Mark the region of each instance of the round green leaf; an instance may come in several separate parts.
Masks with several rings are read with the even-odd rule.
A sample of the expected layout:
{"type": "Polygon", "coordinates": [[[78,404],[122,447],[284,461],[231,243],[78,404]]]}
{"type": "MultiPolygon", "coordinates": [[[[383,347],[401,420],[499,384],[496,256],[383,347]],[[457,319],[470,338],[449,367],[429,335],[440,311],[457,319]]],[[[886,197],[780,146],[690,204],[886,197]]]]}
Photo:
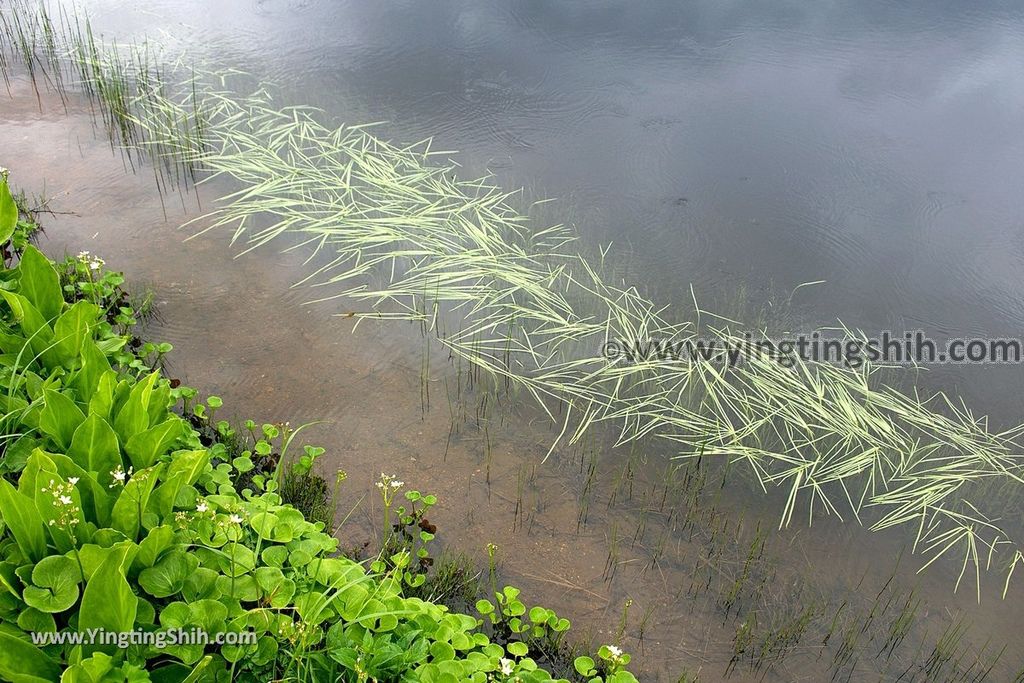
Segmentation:
{"type": "Polygon", "coordinates": [[[79,585],[81,578],[80,569],[74,561],[64,556],[51,556],[45,558],[35,565],[31,574],[32,585],[26,586],[22,597],[26,603],[42,612],[53,613],[63,612],[75,604],[80,594],[79,585]]]}

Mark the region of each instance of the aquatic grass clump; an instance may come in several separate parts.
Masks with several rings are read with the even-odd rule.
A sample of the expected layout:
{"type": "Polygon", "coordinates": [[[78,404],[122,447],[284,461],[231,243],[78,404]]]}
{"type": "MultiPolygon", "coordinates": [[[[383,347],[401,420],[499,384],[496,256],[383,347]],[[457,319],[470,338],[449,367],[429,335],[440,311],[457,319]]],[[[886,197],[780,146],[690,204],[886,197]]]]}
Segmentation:
{"type": "Polygon", "coordinates": [[[847,515],[878,530],[907,524],[916,528],[915,547],[932,561],[956,553],[962,563],[958,586],[970,568],[980,591],[980,571],[1001,563],[1007,583],[1024,556],[1020,547],[967,494],[985,481],[1021,483],[1020,427],[1000,433],[942,394],[926,397],[902,393],[879,381],[876,367],[847,368],[799,360],[786,368],[768,353],[753,353],[738,367],[700,357],[627,362],[605,358],[600,351],[609,340],[661,339],[675,344],[711,334],[726,344],[744,343],[739,325],[696,307],[697,320],[679,320],[631,286],[608,281],[600,259],[585,259],[574,231],[563,225],[538,228],[517,207],[516,193],[503,190],[488,179],[462,180],[449,152],[434,150],[429,140],[407,146],[386,142],[366,126],[330,126],[312,109],[278,106],[266,89],[245,97],[228,91],[223,78],[196,80],[191,71],[180,88],[144,58],[126,70],[88,33],[71,33],[68,45],[86,48],[81,75],[84,90],[112,117],[119,142],[164,164],[188,169],[188,180],[218,178],[235,186],[203,220],[207,230],[230,228],[233,242],[250,250],[279,241],[310,253],[307,283],[326,289],[320,300],[342,298],[360,308],[341,314],[361,318],[414,320],[436,335],[454,360],[532,397],[561,429],[557,442],[576,443],[596,424],[613,426],[621,444],[654,435],[674,443],[680,457],[716,456],[746,467],[765,491],[780,487],[786,494],[779,526],[790,524],[800,502],[812,521],[815,514],[847,515]]]}
{"type": "MultiPolygon", "coordinates": [[[[430,140],[404,147],[388,143],[361,126],[327,127],[311,109],[277,108],[264,90],[249,98],[210,92],[205,107],[214,114],[200,164],[215,177],[229,179],[240,189],[221,198],[202,232],[231,226],[234,241],[254,250],[286,236],[290,248],[310,251],[308,283],[332,289],[323,299],[344,298],[366,306],[343,315],[416,320],[437,332],[444,317],[460,319],[459,330],[438,335],[450,354],[528,392],[561,427],[561,437],[575,443],[593,424],[616,424],[621,444],[652,434],[677,443],[681,457],[699,453],[745,464],[763,488],[779,487],[788,492],[779,526],[789,525],[802,498],[810,521],[816,512],[861,518],[870,512],[874,530],[912,523],[917,529],[914,547],[929,555],[928,563],[956,551],[962,553],[961,580],[970,566],[979,584],[981,570],[1004,558],[1007,582],[1024,555],[997,525],[961,494],[970,484],[996,478],[1021,483],[1020,428],[998,433],[942,394],[927,399],[901,393],[875,380],[876,367],[852,369],[807,361],[786,368],[765,351],[734,367],[702,357],[615,363],[599,353],[609,339],[695,340],[699,321],[671,322],[665,311],[630,287],[610,284],[580,252],[574,232],[560,225],[534,230],[507,192],[485,180],[459,180],[446,152],[433,151],[430,140]]],[[[697,307],[705,327],[725,343],[743,343],[742,335],[697,307]]]]}
{"type": "Polygon", "coordinates": [[[0,8],[0,72],[9,91],[14,67],[18,65],[26,72],[38,96],[43,87],[58,94],[66,109],[68,92],[79,92],[87,97],[93,112],[109,137],[112,146],[124,155],[126,163],[134,168],[136,160],[133,155],[144,152],[153,163],[154,177],[162,191],[175,186],[187,187],[196,180],[196,148],[201,145],[205,123],[193,70],[177,60],[169,59],[147,42],[124,45],[109,44],[95,34],[88,17],[58,4],[58,12],[49,11],[47,2],[13,0],[0,8]],[[151,130],[157,137],[147,138],[151,130]]]}

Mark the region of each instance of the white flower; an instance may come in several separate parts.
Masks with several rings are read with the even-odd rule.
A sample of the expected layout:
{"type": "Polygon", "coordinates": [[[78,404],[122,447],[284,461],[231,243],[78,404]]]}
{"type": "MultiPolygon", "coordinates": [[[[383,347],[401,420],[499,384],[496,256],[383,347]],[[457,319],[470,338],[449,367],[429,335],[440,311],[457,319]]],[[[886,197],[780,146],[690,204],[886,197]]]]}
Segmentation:
{"type": "Polygon", "coordinates": [[[404,482],[400,481],[392,481],[390,484],[392,488],[397,489],[404,485],[404,482]]]}
{"type": "Polygon", "coordinates": [[[616,660],[621,658],[623,651],[618,647],[614,645],[608,645],[607,648],[611,658],[616,660]]]}
{"type": "Polygon", "coordinates": [[[78,477],[69,477],[68,482],[71,486],[75,486],[78,483],[79,479],[78,477]]]}
{"type": "Polygon", "coordinates": [[[241,524],[243,520],[240,516],[236,514],[232,514],[229,518],[229,521],[234,524],[241,524]]]}
{"type": "Polygon", "coordinates": [[[74,502],[71,497],[66,495],[61,495],[59,498],[61,505],[70,505],[74,502]]]}
{"type": "Polygon", "coordinates": [[[83,260],[87,260],[90,255],[90,251],[84,250],[79,252],[77,256],[78,258],[83,260]]]}
{"type": "Polygon", "coordinates": [[[504,675],[511,675],[514,670],[514,663],[510,660],[506,658],[501,658],[500,661],[501,673],[504,675]]]}
{"type": "Polygon", "coordinates": [[[208,506],[206,502],[202,501],[197,505],[196,510],[197,512],[202,513],[206,512],[208,510],[208,506]]]}
{"type": "Polygon", "coordinates": [[[115,481],[107,487],[112,488],[119,484],[123,485],[126,481],[127,476],[131,471],[131,467],[128,473],[125,472],[119,464],[114,470],[110,471],[110,475],[115,481]]]}

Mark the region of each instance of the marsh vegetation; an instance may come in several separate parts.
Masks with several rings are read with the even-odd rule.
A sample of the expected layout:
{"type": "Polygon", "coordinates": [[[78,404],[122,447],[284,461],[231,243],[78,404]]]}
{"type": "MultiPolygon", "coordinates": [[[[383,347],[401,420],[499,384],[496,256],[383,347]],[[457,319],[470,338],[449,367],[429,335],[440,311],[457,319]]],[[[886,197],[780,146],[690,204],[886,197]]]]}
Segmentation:
{"type": "MultiPolygon", "coordinates": [[[[309,267],[297,286],[311,285],[309,300],[335,301],[337,315],[363,322],[412,321],[423,339],[419,400],[423,414],[447,414],[449,442],[470,429],[479,437],[487,487],[496,464],[491,432],[504,426],[508,409],[528,402],[554,426],[554,435],[540,461],[516,464],[512,526],[529,533],[545,503],[535,492],[538,468],[558,467],[576,470],[576,532],[594,525],[592,511],[626,502],[631,515],[603,515],[607,554],[601,577],[608,583],[626,568],[656,573],[662,563],[686,558],[688,580],[673,586],[679,599],[715,612],[732,635],[724,675],[764,676],[794,654],[815,651],[815,663],[835,680],[850,680],[866,667],[907,680],[983,680],[1005,662],[1004,648],[965,643],[966,625],[955,618],[938,634],[911,634],[921,599],[890,579],[874,597],[834,600],[796,582],[784,596],[776,588],[779,556],[771,551],[774,528],[830,516],[879,531],[902,529],[910,538],[918,567],[955,563],[951,592],[966,582],[979,601],[986,572],[993,572],[1004,596],[1024,555],[1012,532],[986,504],[993,489],[1014,493],[1021,482],[1019,428],[997,432],[954,397],[899,390],[873,366],[852,369],[803,361],[788,369],[764,353],[735,368],[699,358],[615,363],[599,353],[609,339],[693,340],[699,335],[739,342],[748,324],[704,310],[696,296],[687,313],[666,309],[632,286],[607,276],[615,250],[588,248],[567,225],[542,223],[547,205],[529,202],[483,178],[464,180],[449,151],[435,150],[430,140],[412,144],[388,142],[379,127],[335,124],[313,109],[278,105],[272,86],[252,88],[246,75],[214,75],[164,61],[150,46],[106,44],[94,36],[87,20],[65,12],[55,15],[26,2],[3,11],[5,81],[25,72],[35,88],[91,102],[97,120],[130,169],[151,168],[160,190],[208,185],[223,190],[192,224],[194,235],[225,233],[244,252],[277,245],[303,255],[309,267]],[[754,488],[778,506],[772,526],[721,510],[722,495],[754,488]],[[667,454],[657,476],[644,478],[649,452],[667,454]],[[435,377],[444,372],[443,394],[435,377]],[[606,444],[620,457],[609,460],[606,444]]],[[[517,597],[492,585],[475,608],[504,639],[522,632],[517,597]]],[[[627,627],[642,646],[654,603],[639,614],[624,602],[613,650],[598,651],[595,664],[612,662],[627,627]]],[[[386,518],[381,543],[399,532],[416,560],[421,520],[402,512],[397,523],[386,518]]],[[[309,519],[333,513],[335,494],[329,484],[306,494],[309,519]]],[[[411,590],[429,584],[431,572],[408,571],[407,562],[381,559],[377,573],[402,572],[411,590]]],[[[538,641],[559,641],[559,618],[538,614],[538,641]]],[[[576,669],[589,676],[585,658],[576,669]]]]}

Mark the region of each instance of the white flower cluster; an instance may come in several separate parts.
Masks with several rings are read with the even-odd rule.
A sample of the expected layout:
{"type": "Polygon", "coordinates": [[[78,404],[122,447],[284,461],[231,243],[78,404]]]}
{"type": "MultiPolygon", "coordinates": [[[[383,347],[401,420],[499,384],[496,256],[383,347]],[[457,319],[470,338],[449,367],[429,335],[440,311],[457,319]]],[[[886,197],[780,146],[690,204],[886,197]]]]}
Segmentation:
{"type": "Polygon", "coordinates": [[[609,655],[611,661],[616,664],[623,664],[623,651],[618,647],[614,645],[606,645],[609,655]]]}
{"type": "Polygon", "coordinates": [[[380,476],[380,480],[375,484],[377,488],[382,490],[390,488],[391,489],[396,490],[404,486],[404,482],[397,479],[397,475],[388,475],[382,472],[380,476]]]}
{"type": "Polygon", "coordinates": [[[86,263],[91,270],[96,271],[100,269],[106,263],[103,259],[91,255],[89,251],[84,250],[78,253],[77,258],[84,263],[86,263]]]}
{"type": "Polygon", "coordinates": [[[128,471],[123,470],[121,465],[118,465],[114,470],[110,471],[110,474],[113,479],[112,483],[108,485],[108,488],[113,488],[117,486],[124,486],[133,473],[133,468],[129,467],[128,471]]]}
{"type": "Polygon", "coordinates": [[[74,502],[72,495],[75,486],[79,481],[78,477],[70,477],[66,483],[58,483],[51,478],[48,487],[42,487],[41,491],[45,493],[51,493],[56,514],[55,518],[49,520],[49,525],[67,528],[76,524],[79,520],[80,509],[74,502]]]}

